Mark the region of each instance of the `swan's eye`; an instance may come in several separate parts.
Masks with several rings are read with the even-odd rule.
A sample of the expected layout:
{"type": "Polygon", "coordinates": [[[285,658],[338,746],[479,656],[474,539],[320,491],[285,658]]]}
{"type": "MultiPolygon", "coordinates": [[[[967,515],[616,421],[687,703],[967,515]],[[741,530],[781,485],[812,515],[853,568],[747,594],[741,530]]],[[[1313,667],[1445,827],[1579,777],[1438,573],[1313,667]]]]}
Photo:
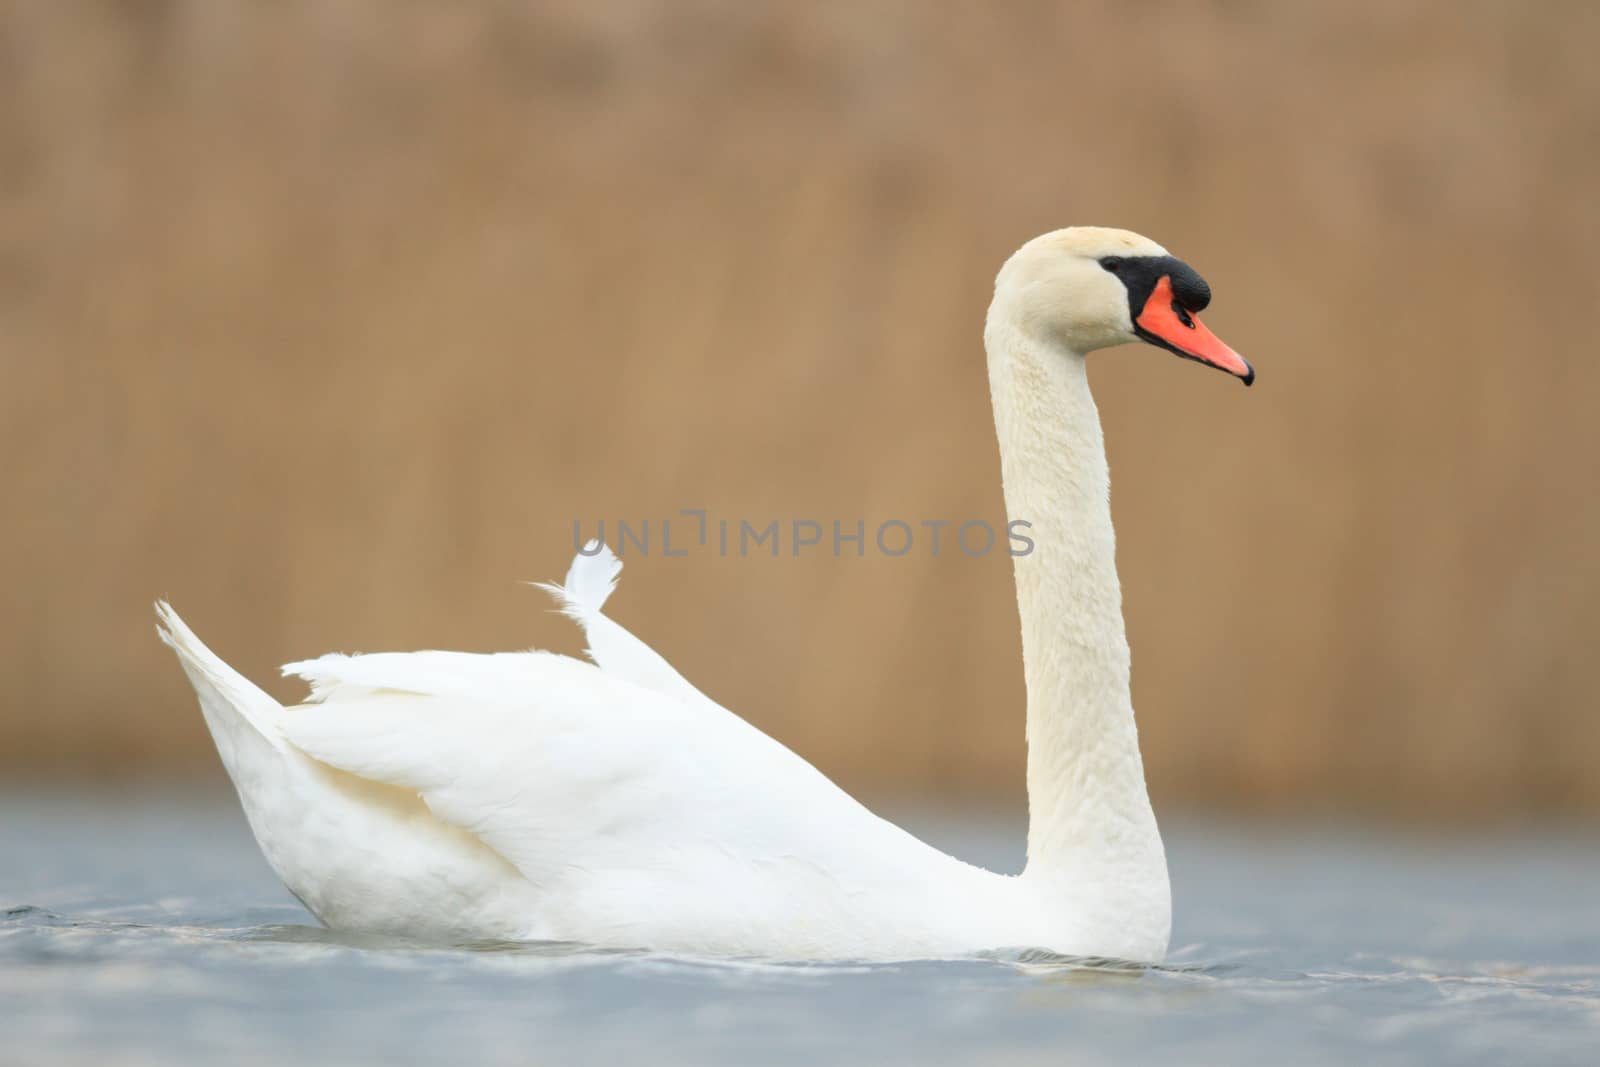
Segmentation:
{"type": "Polygon", "coordinates": [[[1103,258],[1099,261],[1103,268],[1114,273],[1120,270],[1123,264],[1123,260],[1119,257],[1112,256],[1103,258]]]}

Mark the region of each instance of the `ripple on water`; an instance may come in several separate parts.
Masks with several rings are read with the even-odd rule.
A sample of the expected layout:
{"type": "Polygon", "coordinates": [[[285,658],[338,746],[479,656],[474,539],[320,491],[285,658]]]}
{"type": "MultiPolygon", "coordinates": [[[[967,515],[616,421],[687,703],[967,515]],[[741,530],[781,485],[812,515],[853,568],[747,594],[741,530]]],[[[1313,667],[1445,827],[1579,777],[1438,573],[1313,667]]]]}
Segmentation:
{"type": "MultiPolygon", "coordinates": [[[[1589,836],[1559,833],[1401,847],[1392,840],[1304,827],[1276,835],[1211,823],[1169,831],[1180,943],[1162,967],[1016,947],[968,960],[831,964],[695,959],[561,943],[476,942],[452,946],[333,932],[310,924],[265,867],[235,807],[210,803],[50,804],[0,822],[0,1025],[8,1059],[174,1064],[305,1059],[351,1063],[649,1060],[655,1063],[1063,1063],[1105,1060],[1234,1063],[1293,1057],[1296,1063],[1591,1063],[1600,1041],[1600,915],[1591,903],[1600,857],[1589,836]]],[[[958,854],[1005,866],[992,841],[1021,841],[1011,827],[925,831],[958,854]]]]}

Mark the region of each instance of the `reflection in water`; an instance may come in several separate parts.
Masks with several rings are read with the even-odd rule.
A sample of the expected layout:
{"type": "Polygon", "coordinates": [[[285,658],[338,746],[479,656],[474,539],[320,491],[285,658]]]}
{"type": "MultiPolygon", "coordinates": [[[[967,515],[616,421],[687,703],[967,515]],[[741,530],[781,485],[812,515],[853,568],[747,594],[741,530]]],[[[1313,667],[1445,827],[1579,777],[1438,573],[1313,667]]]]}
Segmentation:
{"type": "MultiPolygon", "coordinates": [[[[1295,1062],[1583,1062],[1600,1037],[1600,915],[1591,903],[1600,863],[1594,838],[1561,831],[1460,839],[1379,837],[1327,826],[1258,829],[1208,822],[1168,830],[1177,909],[1174,952],[1164,967],[1063,956],[1033,946],[996,950],[973,960],[876,964],[698,960],[561,943],[478,942],[450,947],[318,928],[267,871],[236,808],[209,795],[119,798],[13,793],[0,800],[0,1013],[8,1054],[24,1061],[113,1059],[136,1063],[218,1062],[247,1054],[264,1060],[566,1062],[647,1056],[654,1062],[1035,1062],[1168,1055],[1182,1062],[1239,1062],[1296,1050],[1295,1062]]],[[[935,843],[992,868],[1015,869],[1022,836],[1016,823],[912,819],[935,843]]]]}

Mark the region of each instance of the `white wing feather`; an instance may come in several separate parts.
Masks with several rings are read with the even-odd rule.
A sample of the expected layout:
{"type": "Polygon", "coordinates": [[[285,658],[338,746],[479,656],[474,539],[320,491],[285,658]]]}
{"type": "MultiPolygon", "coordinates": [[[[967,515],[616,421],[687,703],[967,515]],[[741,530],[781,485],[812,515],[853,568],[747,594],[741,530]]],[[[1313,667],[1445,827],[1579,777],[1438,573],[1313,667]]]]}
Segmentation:
{"type": "Polygon", "coordinates": [[[311,702],[285,709],[234,676],[167,611],[164,631],[185,660],[264,853],[286,882],[325,922],[350,928],[449,937],[475,933],[725,955],[759,952],[798,958],[945,954],[1012,941],[1013,883],[945,856],[867,810],[792,751],[698,692],[647,646],[601,614],[621,564],[605,550],[580,558],[555,592],[566,610],[586,628],[597,665],[544,651],[481,655],[440,651],[325,656],[285,667],[311,684],[311,702]],[[267,728],[278,750],[260,742],[267,728]]]}
{"type": "Polygon", "coordinates": [[[622,561],[600,540],[591,540],[576,554],[563,584],[535,583],[558,599],[569,616],[581,622],[602,610],[604,604],[615,589],[623,566],[622,561]]]}
{"type": "Polygon", "coordinates": [[[596,666],[549,652],[479,654],[448,651],[327,656],[285,665],[282,671],[311,683],[310,706],[287,709],[281,728],[296,747],[322,762],[363,778],[416,791],[441,820],[478,835],[537,885],[547,885],[570,865],[619,872],[673,864],[686,850],[819,852],[790,809],[798,792],[812,797],[806,810],[816,816],[818,803],[879,821],[802,758],[696,690],[652,649],[599,611],[613,590],[622,564],[606,547],[590,545],[590,554],[577,556],[563,585],[543,585],[586,630],[596,666]],[[763,802],[773,808],[774,824],[754,834],[763,802]]]}
{"type": "Polygon", "coordinates": [[[316,760],[368,780],[414,791],[439,820],[474,835],[515,867],[540,896],[525,936],[727,953],[780,937],[796,955],[816,955],[823,946],[808,940],[821,931],[864,950],[884,938],[915,942],[933,922],[917,907],[964,887],[978,872],[934,850],[868,811],[795,753],[709,700],[689,702],[655,692],[568,657],[529,654],[513,669],[499,657],[480,657],[477,666],[427,652],[413,657],[357,657],[321,668],[349,667],[348,677],[335,679],[324,704],[286,709],[282,729],[292,744],[316,760]],[[386,680],[367,673],[363,660],[386,660],[386,680]],[[443,680],[446,693],[421,692],[443,680]]]}
{"type": "Polygon", "coordinates": [[[554,596],[564,613],[583,627],[588,643],[587,654],[607,673],[677,699],[710,702],[708,698],[678,673],[665,658],[622,626],[603,614],[601,609],[615,588],[623,565],[609,547],[598,541],[590,541],[574,559],[563,584],[533,583],[554,596]]]}

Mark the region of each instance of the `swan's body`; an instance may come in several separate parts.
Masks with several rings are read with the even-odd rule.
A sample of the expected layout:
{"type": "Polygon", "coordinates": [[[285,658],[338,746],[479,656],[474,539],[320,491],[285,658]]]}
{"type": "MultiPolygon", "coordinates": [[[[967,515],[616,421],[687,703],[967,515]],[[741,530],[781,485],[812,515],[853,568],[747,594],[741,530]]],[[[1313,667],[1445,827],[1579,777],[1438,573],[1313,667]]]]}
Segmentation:
{"type": "Polygon", "coordinates": [[[1163,848],[1146,792],[1133,718],[1103,447],[1082,353],[1133,337],[1132,282],[1111,275],[1106,256],[1165,263],[1160,247],[1123,231],[1072,229],[1031,241],[1002,269],[985,334],[1009,514],[1032,522],[1036,551],[1016,561],[1028,699],[1029,865],[1016,878],[983,871],[937,851],[862,807],[803,759],[700,693],[651,649],[601,612],[621,565],[608,553],[578,556],[558,597],[587,633],[593,664],[549,653],[332,655],[284,668],[313,685],[308,704],[284,708],[213,655],[168,607],[160,605],[165,640],[178,652],[257,839],[275,872],[321,921],[332,927],[444,939],[549,939],[697,954],[803,958],[940,958],[1023,945],[1152,962],[1163,958],[1171,925],[1163,848]]]}

